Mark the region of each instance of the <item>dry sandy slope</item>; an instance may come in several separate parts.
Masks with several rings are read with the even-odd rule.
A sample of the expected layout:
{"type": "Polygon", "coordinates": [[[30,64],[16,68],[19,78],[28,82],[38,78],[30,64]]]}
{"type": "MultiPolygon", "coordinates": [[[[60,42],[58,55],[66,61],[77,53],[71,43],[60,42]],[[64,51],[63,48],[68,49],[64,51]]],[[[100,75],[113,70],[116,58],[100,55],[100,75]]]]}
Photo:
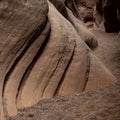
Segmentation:
{"type": "Polygon", "coordinates": [[[93,31],[97,37],[98,38],[99,46],[93,53],[99,58],[101,59],[101,60],[110,71],[120,80],[120,35],[119,35],[116,33],[106,33],[98,31],[93,31]]]}

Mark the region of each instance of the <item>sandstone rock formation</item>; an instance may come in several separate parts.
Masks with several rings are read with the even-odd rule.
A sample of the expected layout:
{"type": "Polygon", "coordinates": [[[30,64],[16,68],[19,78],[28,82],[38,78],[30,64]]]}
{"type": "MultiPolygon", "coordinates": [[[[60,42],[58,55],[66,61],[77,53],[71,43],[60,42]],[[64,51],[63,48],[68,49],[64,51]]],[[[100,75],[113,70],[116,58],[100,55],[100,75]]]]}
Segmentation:
{"type": "Polygon", "coordinates": [[[63,2],[58,4],[63,5],[61,8],[57,8],[53,1],[52,2],[45,0],[31,0],[27,1],[21,0],[22,1],[14,0],[2,0],[0,3],[0,116],[1,120],[7,119],[4,116],[15,116],[18,109],[31,106],[37,103],[42,99],[51,98],[55,96],[60,96],[76,94],[80,93],[84,91],[94,91],[105,88],[112,85],[116,83],[117,79],[92,52],[91,48],[95,49],[98,45],[97,40],[94,34],[87,29],[84,24],[73,15],[69,8],[66,7],[63,2]],[[64,8],[66,11],[65,16],[60,10],[64,8]]]}
{"type": "MultiPolygon", "coordinates": [[[[3,119],[3,97],[6,83],[10,77],[9,77],[14,69],[16,65],[17,65],[24,55],[31,45],[35,45],[34,46],[36,50],[29,50],[31,51],[30,54],[25,57],[27,57],[26,59],[24,58],[25,63],[22,64],[25,64],[20,66],[22,67],[18,69],[17,74],[15,72],[16,77],[14,77],[12,84],[12,86],[10,86],[11,92],[15,92],[17,96],[20,82],[21,82],[22,78],[24,75],[30,64],[32,64],[33,58],[34,60],[35,52],[37,55],[38,50],[40,47],[37,43],[32,44],[41,32],[46,24],[47,18],[46,18],[48,10],[47,2],[43,0],[43,1],[40,2],[39,0],[26,2],[25,1],[9,0],[10,1],[2,0],[4,1],[0,1],[0,7],[1,5],[0,14],[0,114],[1,120],[3,119]],[[14,89],[14,85],[13,84],[15,84],[15,89],[16,87],[17,91],[12,89],[14,89]],[[31,52],[34,52],[32,56],[31,54],[32,54],[31,52]],[[16,83],[17,81],[17,87],[16,85],[15,81],[16,83]],[[27,62],[28,60],[29,62],[29,63],[27,62]],[[25,60],[28,59],[27,61],[25,60]],[[17,80],[20,79],[19,81],[17,80]],[[37,20],[36,18],[37,16],[37,20]],[[36,51],[37,49],[37,53],[36,51]]],[[[43,41],[44,37],[40,40],[43,41]]],[[[14,107],[16,106],[11,106],[14,107]]]]}

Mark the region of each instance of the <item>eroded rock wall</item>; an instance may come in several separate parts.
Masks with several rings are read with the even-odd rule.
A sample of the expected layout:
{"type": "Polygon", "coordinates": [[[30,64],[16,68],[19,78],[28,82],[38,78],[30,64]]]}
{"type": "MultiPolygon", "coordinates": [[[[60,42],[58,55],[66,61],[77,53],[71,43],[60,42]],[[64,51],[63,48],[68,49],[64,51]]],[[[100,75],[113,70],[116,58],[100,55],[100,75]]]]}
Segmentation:
{"type": "Polygon", "coordinates": [[[46,0],[24,1],[10,0],[8,1],[1,1],[0,18],[0,69],[0,114],[1,120],[4,120],[4,116],[8,115],[13,116],[17,114],[17,110],[20,108],[28,107],[37,103],[42,99],[51,98],[55,96],[62,96],[67,95],[78,94],[84,91],[94,91],[108,87],[114,85],[117,81],[115,77],[104,65],[96,56],[92,54],[92,48],[96,48],[98,46],[97,39],[93,33],[89,31],[81,21],[75,17],[69,9],[68,10],[62,1],[63,6],[59,10],[63,8],[67,11],[66,12],[65,17],[62,12],[58,11],[56,5],[55,6],[50,2],[46,0]]]}

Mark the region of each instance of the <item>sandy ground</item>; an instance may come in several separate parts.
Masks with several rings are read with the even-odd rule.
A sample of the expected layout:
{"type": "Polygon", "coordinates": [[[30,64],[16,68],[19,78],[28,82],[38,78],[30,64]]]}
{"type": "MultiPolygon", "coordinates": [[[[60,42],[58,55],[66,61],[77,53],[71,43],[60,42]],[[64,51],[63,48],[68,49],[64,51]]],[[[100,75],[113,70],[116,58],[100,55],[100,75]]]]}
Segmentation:
{"type": "Polygon", "coordinates": [[[116,76],[119,81],[120,81],[120,36],[119,38],[117,33],[106,33],[98,31],[93,31],[97,37],[98,38],[99,46],[93,53],[99,58],[101,59],[101,60],[105,65],[113,74],[114,75],[116,76]]]}

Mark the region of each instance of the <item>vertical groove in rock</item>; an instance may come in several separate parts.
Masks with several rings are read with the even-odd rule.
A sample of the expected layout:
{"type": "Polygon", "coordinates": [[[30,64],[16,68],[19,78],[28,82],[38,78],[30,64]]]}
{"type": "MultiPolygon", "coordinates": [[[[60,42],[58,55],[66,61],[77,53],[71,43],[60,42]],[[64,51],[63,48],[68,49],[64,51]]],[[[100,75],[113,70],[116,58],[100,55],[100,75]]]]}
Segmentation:
{"type": "Polygon", "coordinates": [[[87,66],[85,78],[85,82],[83,90],[84,92],[87,85],[88,79],[89,81],[90,69],[90,61],[91,63],[90,58],[90,51],[87,47],[86,49],[87,61],[86,59],[87,63],[86,62],[87,66]]]}
{"type": "Polygon", "coordinates": [[[6,2],[7,4],[0,9],[0,51],[1,51],[0,58],[0,114],[1,114],[0,118],[3,119],[4,119],[3,112],[3,94],[4,84],[6,76],[10,70],[14,63],[19,57],[29,44],[30,43],[32,38],[36,33],[38,30],[39,29],[40,29],[39,34],[45,24],[47,14],[48,10],[47,8],[47,4],[45,1],[41,1],[35,0],[34,3],[30,1],[28,3],[32,6],[27,6],[21,1],[14,0],[10,0],[8,1],[1,1],[1,3],[2,5],[2,2],[6,2]],[[36,15],[37,17],[39,19],[36,19],[36,15]],[[38,6],[42,6],[43,7],[38,7],[38,6]]]}
{"type": "Polygon", "coordinates": [[[48,14],[50,25],[51,23],[51,32],[49,40],[47,44],[47,45],[39,58],[36,63],[33,67],[31,72],[27,79],[19,97],[18,104],[22,107],[27,106],[31,106],[31,105],[36,103],[41,99],[51,97],[53,96],[56,89],[62,76],[63,76],[64,72],[65,69],[68,64],[74,50],[75,43],[75,39],[74,36],[71,35],[71,30],[74,31],[72,27],[71,29],[71,24],[53,7],[55,6],[50,5],[49,10],[49,14],[48,14]],[[70,30],[67,29],[70,28],[70,30]]]}
{"type": "MultiPolygon", "coordinates": [[[[18,102],[20,98],[22,90],[26,82],[26,81],[30,74],[34,66],[39,58],[43,52],[45,47],[46,46],[48,41],[49,41],[50,31],[51,30],[47,31],[47,34],[45,31],[46,34],[41,33],[43,34],[36,39],[40,39],[44,42],[41,44],[41,46],[37,52],[37,53],[33,59],[33,60],[26,70],[19,85],[18,91],[20,92],[17,94],[17,102],[18,108],[21,106],[19,102],[18,102]]],[[[47,30],[49,26],[49,22],[46,27],[47,30]]]]}
{"type": "Polygon", "coordinates": [[[69,66],[70,66],[73,59],[74,54],[75,50],[75,48],[76,44],[74,47],[74,51],[73,52],[70,60],[67,66],[66,67],[66,68],[62,77],[54,93],[54,96],[58,96],[58,93],[64,80],[66,74],[69,68],[69,66]]]}
{"type": "Polygon", "coordinates": [[[22,58],[17,59],[19,60],[15,62],[14,67],[15,68],[11,68],[13,69],[9,71],[12,73],[10,73],[4,86],[5,86],[4,96],[6,104],[8,114],[11,115],[15,115],[17,111],[15,110],[16,108],[16,97],[18,93],[18,87],[23,77],[26,72],[26,71],[29,67],[34,61],[34,59],[36,55],[39,51],[39,50],[44,42],[45,39],[47,35],[50,31],[49,32],[50,28],[49,24],[48,22],[45,28],[41,34],[38,38],[34,37],[32,39],[33,43],[30,44],[30,46],[28,46],[27,50],[24,50],[22,55],[19,56],[22,58]]]}

